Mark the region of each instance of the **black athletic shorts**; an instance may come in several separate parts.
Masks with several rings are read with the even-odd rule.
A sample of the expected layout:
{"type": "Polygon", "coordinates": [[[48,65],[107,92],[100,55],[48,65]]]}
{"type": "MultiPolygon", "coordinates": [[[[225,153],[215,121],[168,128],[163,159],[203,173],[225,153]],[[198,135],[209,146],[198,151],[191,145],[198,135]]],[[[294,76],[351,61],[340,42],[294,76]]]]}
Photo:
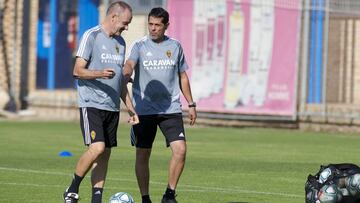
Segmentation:
{"type": "Polygon", "coordinates": [[[95,108],[88,107],[80,108],[80,124],[84,140],[84,144],[88,146],[92,143],[99,142],[104,142],[106,148],[110,148],[116,146],[117,146],[117,131],[119,120],[119,112],[108,111],[95,108]]]}
{"type": "Polygon", "coordinates": [[[175,114],[170,114],[148,115],[139,115],[140,123],[136,125],[132,126],[131,133],[131,144],[139,148],[151,148],[155,138],[157,130],[157,125],[159,127],[165,137],[166,141],[167,148],[171,142],[178,140],[185,140],[185,134],[182,116],[181,112],[175,114]]]}

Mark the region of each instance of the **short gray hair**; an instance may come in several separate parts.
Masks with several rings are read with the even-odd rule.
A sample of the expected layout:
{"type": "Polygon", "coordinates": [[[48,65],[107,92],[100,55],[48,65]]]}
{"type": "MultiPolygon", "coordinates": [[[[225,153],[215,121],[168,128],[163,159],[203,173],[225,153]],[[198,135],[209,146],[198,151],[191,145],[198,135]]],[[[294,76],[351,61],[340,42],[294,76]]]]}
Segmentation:
{"type": "Polygon", "coordinates": [[[106,15],[109,15],[115,8],[120,7],[123,9],[128,9],[131,13],[132,11],[132,9],[130,5],[123,1],[115,1],[113,2],[109,5],[109,6],[107,10],[106,15]]]}

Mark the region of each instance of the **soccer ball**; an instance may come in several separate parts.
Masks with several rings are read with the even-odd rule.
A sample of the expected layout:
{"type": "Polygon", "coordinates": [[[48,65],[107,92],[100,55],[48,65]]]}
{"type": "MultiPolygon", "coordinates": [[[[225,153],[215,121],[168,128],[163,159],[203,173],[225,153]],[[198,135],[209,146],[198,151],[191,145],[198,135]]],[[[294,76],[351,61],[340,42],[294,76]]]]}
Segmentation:
{"type": "Polygon", "coordinates": [[[328,178],[332,173],[331,169],[329,168],[324,169],[320,174],[319,177],[319,182],[322,183],[326,182],[326,181],[328,178]]]}
{"type": "Polygon", "coordinates": [[[131,195],[125,192],[119,192],[115,194],[110,197],[109,202],[110,203],[134,203],[134,201],[131,195]]]}
{"type": "Polygon", "coordinates": [[[336,184],[331,184],[329,185],[324,185],[320,190],[318,194],[318,200],[322,203],[333,203],[340,202],[342,199],[342,193],[339,188],[338,188],[336,184]]]}
{"type": "Polygon", "coordinates": [[[360,197],[360,174],[356,174],[346,177],[345,182],[346,189],[347,189],[352,196],[356,197],[360,197]]]}

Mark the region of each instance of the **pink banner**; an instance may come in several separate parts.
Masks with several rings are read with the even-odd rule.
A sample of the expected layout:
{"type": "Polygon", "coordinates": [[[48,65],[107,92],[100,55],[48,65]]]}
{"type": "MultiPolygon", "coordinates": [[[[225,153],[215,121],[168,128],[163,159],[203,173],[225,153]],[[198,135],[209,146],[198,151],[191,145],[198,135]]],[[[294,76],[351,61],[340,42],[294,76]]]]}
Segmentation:
{"type": "Polygon", "coordinates": [[[190,77],[193,96],[198,105],[198,111],[233,113],[255,115],[293,116],[296,112],[297,57],[299,45],[300,0],[285,1],[281,0],[270,0],[261,2],[253,0],[208,1],[204,0],[168,0],[168,7],[170,18],[170,23],[168,34],[182,43],[187,61],[190,67],[188,73],[190,77]]]}

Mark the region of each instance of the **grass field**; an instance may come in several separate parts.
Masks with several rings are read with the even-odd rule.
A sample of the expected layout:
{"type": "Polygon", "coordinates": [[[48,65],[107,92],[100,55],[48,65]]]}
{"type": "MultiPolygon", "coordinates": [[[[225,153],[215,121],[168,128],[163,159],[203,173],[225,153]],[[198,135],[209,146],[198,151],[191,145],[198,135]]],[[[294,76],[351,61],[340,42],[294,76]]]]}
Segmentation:
{"type": "MultiPolygon", "coordinates": [[[[304,183],[308,173],[315,173],[319,168],[320,164],[346,162],[360,163],[360,134],[319,133],[290,130],[247,128],[187,127],[188,151],[187,163],[177,189],[178,201],[182,203],[227,203],[232,202],[243,203],[247,202],[276,203],[282,202],[291,203],[304,203],[304,183]]],[[[76,163],[79,157],[85,149],[77,122],[16,122],[0,121],[0,202],[43,202],[50,203],[62,202],[62,192],[69,183],[76,163]],[[72,152],[74,156],[70,157],[59,157],[58,153],[64,150],[72,152]]],[[[134,173],[134,150],[129,144],[129,126],[121,123],[119,131],[119,147],[113,150],[104,195],[104,203],[114,192],[125,191],[133,195],[135,202],[141,202],[138,191],[134,173]]],[[[163,136],[159,133],[154,147],[151,162],[151,179],[150,188],[153,202],[160,202],[160,198],[166,187],[168,159],[171,153],[164,146],[163,136]]],[[[90,184],[88,176],[83,182],[80,190],[81,202],[90,202],[90,184]]]]}

